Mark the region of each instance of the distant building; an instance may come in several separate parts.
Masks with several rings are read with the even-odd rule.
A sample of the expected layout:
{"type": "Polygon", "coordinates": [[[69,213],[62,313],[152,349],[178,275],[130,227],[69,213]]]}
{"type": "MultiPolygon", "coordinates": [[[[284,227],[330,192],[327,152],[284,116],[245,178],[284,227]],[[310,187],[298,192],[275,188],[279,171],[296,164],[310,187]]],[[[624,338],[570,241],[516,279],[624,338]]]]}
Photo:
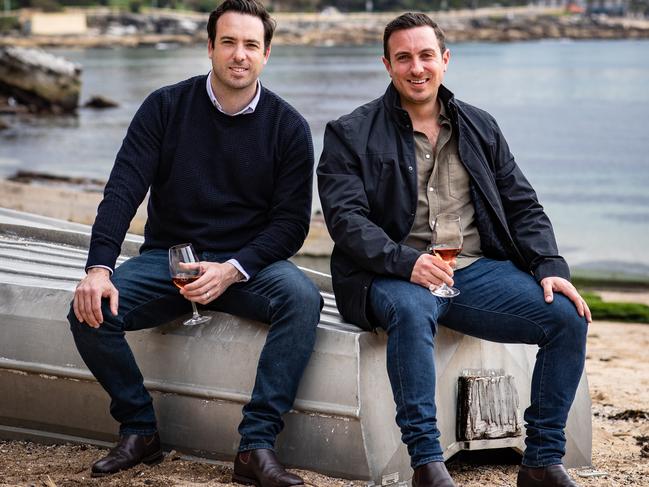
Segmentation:
{"type": "Polygon", "coordinates": [[[85,13],[33,13],[30,20],[28,30],[31,35],[74,35],[87,34],[88,28],[85,13]]]}

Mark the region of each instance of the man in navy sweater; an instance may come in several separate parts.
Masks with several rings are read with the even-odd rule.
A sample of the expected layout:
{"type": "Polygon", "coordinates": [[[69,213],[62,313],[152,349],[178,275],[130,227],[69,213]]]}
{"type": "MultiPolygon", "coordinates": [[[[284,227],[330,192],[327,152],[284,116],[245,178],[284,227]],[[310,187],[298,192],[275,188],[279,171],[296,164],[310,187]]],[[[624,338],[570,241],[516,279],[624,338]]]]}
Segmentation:
{"type": "Polygon", "coordinates": [[[152,401],[123,332],[157,326],[189,311],[191,302],[265,322],[271,327],[260,357],[254,388],[239,428],[241,439],[232,480],[264,486],[300,485],[303,479],[284,471],[273,451],[275,439],[283,425],[281,416],[291,408],[302,373],[312,352],[321,305],[318,289],[288,259],[300,248],[308,231],[312,193],[313,151],[308,124],[291,106],[261,85],[258,78],[268,58],[275,24],[258,0],[225,0],[210,16],[208,24],[208,54],[212,63],[212,72],[155,91],[144,102],[133,119],[111,172],[92,232],[86,276],[77,287],[69,319],[75,342],[86,364],[111,397],[110,413],[120,424],[120,443],[92,467],[92,476],[108,475],[144,462],[150,464],[161,461],[162,453],[152,401]],[[190,241],[201,255],[201,277],[178,292],[169,278],[168,247],[190,241]],[[140,254],[114,269],[128,226],[148,190],[150,194],[145,239],[140,254]]]}

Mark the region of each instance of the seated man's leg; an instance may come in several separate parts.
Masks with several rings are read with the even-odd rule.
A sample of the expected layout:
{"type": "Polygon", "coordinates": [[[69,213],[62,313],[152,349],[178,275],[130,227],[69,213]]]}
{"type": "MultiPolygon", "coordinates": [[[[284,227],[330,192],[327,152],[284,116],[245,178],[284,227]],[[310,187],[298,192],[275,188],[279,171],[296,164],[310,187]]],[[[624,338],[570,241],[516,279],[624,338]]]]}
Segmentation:
{"type": "Polygon", "coordinates": [[[552,304],[545,303],[542,288],[532,276],[521,271],[508,261],[496,261],[484,258],[455,273],[455,285],[462,293],[451,301],[451,306],[442,320],[442,324],[463,333],[497,342],[536,344],[540,346],[532,378],[531,405],[525,412],[527,434],[523,465],[530,467],[542,467],[560,464],[565,453],[565,427],[569,411],[584,367],[587,324],[586,319],[579,316],[573,303],[563,295],[555,293],[552,304]]]}
{"type": "Polygon", "coordinates": [[[273,450],[276,436],[283,428],[282,415],[289,411],[292,406],[300,380],[314,347],[317,325],[319,321],[322,302],[318,289],[308,277],[289,261],[279,261],[264,268],[248,282],[234,284],[220,297],[209,305],[213,308],[267,323],[271,326],[259,359],[256,378],[250,401],[243,409],[243,419],[239,427],[241,438],[239,452],[261,449],[273,450]]]}
{"type": "Polygon", "coordinates": [[[382,277],[376,277],[373,282],[369,292],[370,308],[377,325],[385,329],[388,335],[387,354],[387,369],[397,409],[396,421],[402,432],[402,439],[407,446],[413,469],[429,463],[443,461],[436,418],[435,389],[434,339],[437,329],[438,318],[448,305],[448,301],[434,296],[425,288],[402,280],[382,277]]]}
{"type": "Polygon", "coordinates": [[[82,358],[90,370],[111,397],[110,413],[120,424],[120,435],[152,435],[157,429],[151,397],[143,385],[143,378],[130,348],[125,338],[125,331],[154,327],[190,310],[192,306],[178,292],[171,282],[168,267],[167,251],[151,251],[128,260],[115,270],[111,280],[119,292],[119,307],[117,316],[113,316],[109,308],[108,299],[102,299],[103,322],[99,328],[93,328],[83,323],[79,323],[72,309],[68,316],[75,342],[82,358]]]}

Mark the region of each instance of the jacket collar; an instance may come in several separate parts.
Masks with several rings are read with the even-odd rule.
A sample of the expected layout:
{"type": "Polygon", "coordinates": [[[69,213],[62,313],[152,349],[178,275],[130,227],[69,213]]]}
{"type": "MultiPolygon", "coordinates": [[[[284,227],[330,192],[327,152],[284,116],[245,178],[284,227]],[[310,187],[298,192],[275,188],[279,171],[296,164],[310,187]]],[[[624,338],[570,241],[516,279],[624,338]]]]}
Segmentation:
{"type": "MultiPolygon", "coordinates": [[[[394,85],[390,83],[383,97],[383,102],[386,109],[389,112],[396,124],[405,129],[412,129],[410,118],[406,110],[402,108],[399,94],[394,85]]],[[[445,106],[447,110],[448,117],[452,120],[457,120],[457,107],[453,93],[442,84],[438,91],[438,97],[445,106]]]]}

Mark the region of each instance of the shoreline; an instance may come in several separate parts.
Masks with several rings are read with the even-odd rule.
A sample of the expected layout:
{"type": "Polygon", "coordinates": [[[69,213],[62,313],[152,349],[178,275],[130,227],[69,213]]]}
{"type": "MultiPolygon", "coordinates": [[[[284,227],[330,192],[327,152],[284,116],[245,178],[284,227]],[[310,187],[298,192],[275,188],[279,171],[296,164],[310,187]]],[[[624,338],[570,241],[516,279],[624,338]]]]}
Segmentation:
{"type": "MultiPolygon", "coordinates": [[[[649,39],[649,19],[570,13],[556,7],[499,7],[464,10],[429,12],[445,32],[449,43],[470,42],[508,42],[553,39],[570,39],[574,40],[649,39]]],[[[82,13],[88,20],[87,32],[83,34],[25,35],[16,32],[11,35],[0,35],[0,46],[83,48],[105,48],[151,46],[165,49],[178,45],[196,45],[205,43],[204,26],[206,15],[163,10],[148,10],[141,14],[117,12],[106,9],[66,9],[66,13],[82,13]],[[181,22],[191,22],[195,27],[189,30],[181,22]],[[141,27],[128,30],[135,22],[141,27]],[[178,27],[168,27],[169,22],[176,23],[178,27]],[[148,26],[165,26],[156,30],[148,26]]],[[[280,12],[272,14],[278,24],[273,41],[273,45],[301,45],[322,46],[369,45],[381,43],[384,26],[400,12],[360,13],[291,13],[280,12]]],[[[27,18],[32,12],[15,12],[18,18],[27,18]]]]}
{"type": "MultiPolygon", "coordinates": [[[[37,182],[18,182],[0,178],[0,207],[6,208],[88,225],[92,225],[96,214],[97,207],[103,195],[103,181],[81,179],[65,182],[66,177],[57,183],[37,182]]],[[[572,276],[575,283],[583,288],[594,289],[599,288],[626,293],[649,293],[649,275],[635,274],[619,272],[621,267],[608,264],[599,269],[572,267],[572,276]]],[[[309,233],[303,246],[295,256],[298,263],[322,272],[330,273],[328,259],[334,246],[321,214],[315,211],[312,215],[309,233]]],[[[128,231],[142,236],[146,219],[146,199],[139,208],[128,231]]]]}

